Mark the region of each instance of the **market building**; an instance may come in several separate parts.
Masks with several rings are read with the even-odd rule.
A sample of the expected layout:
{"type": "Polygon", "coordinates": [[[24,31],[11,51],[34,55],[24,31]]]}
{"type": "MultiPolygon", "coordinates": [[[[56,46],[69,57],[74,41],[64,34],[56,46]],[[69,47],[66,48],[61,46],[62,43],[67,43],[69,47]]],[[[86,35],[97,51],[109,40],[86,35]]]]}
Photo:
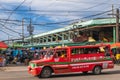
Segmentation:
{"type": "MultiPolygon", "coordinates": [[[[49,47],[62,46],[66,46],[81,45],[85,45],[89,43],[89,42],[102,43],[100,42],[107,43],[115,43],[117,38],[116,37],[116,19],[114,18],[101,18],[97,19],[94,19],[86,21],[80,21],[76,23],[69,25],[63,28],[56,29],[48,32],[42,33],[25,38],[25,42],[27,43],[23,44],[19,44],[20,46],[29,47],[33,47],[40,48],[49,47]]],[[[120,29],[119,30],[120,32],[120,29]]]]}

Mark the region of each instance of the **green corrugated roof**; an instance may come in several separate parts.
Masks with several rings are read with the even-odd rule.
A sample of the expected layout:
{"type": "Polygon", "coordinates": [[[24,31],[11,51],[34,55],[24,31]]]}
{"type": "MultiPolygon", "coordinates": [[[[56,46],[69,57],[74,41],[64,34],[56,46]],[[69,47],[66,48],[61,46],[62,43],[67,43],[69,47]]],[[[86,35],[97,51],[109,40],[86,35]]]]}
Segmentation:
{"type": "MultiPolygon", "coordinates": [[[[73,28],[73,25],[82,25],[78,27],[80,28],[84,27],[83,28],[87,26],[88,27],[92,26],[93,25],[97,25],[110,24],[116,23],[116,19],[114,18],[105,18],[103,19],[95,19],[87,21],[81,22],[79,22],[75,24],[67,26],[63,28],[57,29],[47,32],[38,34],[33,36],[33,38],[35,38],[47,35],[52,34],[58,33],[59,32],[63,32],[69,30],[73,28]]],[[[31,37],[27,37],[29,38],[25,38],[27,39],[31,39],[31,37]]]]}

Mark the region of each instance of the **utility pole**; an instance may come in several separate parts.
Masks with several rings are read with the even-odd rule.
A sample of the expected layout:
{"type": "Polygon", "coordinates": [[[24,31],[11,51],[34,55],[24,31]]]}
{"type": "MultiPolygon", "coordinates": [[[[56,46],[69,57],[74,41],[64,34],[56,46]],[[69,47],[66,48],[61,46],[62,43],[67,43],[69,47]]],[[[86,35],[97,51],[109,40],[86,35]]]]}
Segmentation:
{"type": "Polygon", "coordinates": [[[24,44],[24,17],[22,20],[22,41],[24,44]]]}
{"type": "MultiPolygon", "coordinates": [[[[112,3],[112,14],[114,14],[114,5],[112,3]]],[[[114,18],[114,15],[111,16],[114,18]]]]}
{"type": "Polygon", "coordinates": [[[116,42],[119,42],[119,9],[117,7],[116,12],[116,42]]]}
{"type": "Polygon", "coordinates": [[[28,30],[30,37],[31,35],[31,43],[33,46],[33,36],[34,26],[32,26],[32,22],[30,17],[30,23],[28,27],[27,25],[27,32],[28,30]]]}
{"type": "Polygon", "coordinates": [[[120,40],[119,35],[119,9],[117,7],[116,12],[114,15],[114,10],[112,5],[112,14],[107,14],[109,15],[113,15],[113,18],[115,15],[116,19],[116,26],[112,29],[114,30],[113,34],[114,38],[114,42],[119,42],[119,38],[120,40]]]}
{"type": "Polygon", "coordinates": [[[8,36],[8,46],[9,44],[9,34],[8,36]]]}

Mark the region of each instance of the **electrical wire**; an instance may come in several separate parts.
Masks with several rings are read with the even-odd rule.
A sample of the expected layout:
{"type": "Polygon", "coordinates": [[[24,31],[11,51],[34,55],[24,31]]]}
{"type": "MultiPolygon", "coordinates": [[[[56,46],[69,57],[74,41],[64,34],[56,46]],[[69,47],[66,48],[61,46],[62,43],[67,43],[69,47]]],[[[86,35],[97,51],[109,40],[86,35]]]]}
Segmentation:
{"type": "Polygon", "coordinates": [[[113,10],[109,10],[104,12],[103,12],[92,15],[81,18],[81,19],[93,17],[101,15],[112,11],[113,10]]]}
{"type": "Polygon", "coordinates": [[[93,8],[97,8],[95,7],[103,5],[104,2],[108,2],[110,0],[107,0],[103,2],[92,6],[84,9],[82,10],[88,10],[93,8]]]}
{"type": "Polygon", "coordinates": [[[44,23],[40,24],[34,24],[37,25],[47,25],[56,24],[60,24],[65,23],[78,21],[82,19],[93,17],[105,14],[106,13],[111,12],[113,10],[109,10],[107,11],[106,11],[92,15],[83,17],[81,18],[73,19],[65,21],[52,23],[46,23],[42,24],[44,23]]]}
{"type": "Polygon", "coordinates": [[[12,35],[2,30],[0,30],[2,32],[10,36],[15,36],[13,35],[12,35]]]}
{"type": "Polygon", "coordinates": [[[7,22],[8,19],[9,21],[9,19],[14,12],[27,0],[25,0],[19,4],[10,14],[8,17],[5,23],[7,22]]]}
{"type": "MultiPolygon", "coordinates": [[[[84,1],[80,1],[68,0],[56,0],[59,1],[63,1],[61,2],[65,1],[63,2],[69,2],[77,4],[83,3],[86,4],[86,3],[89,4],[100,4],[99,2],[95,2],[95,0],[91,1],[87,2],[89,1],[86,2],[85,0],[84,1]]],[[[102,4],[106,4],[110,5],[114,4],[115,5],[120,5],[119,3],[115,3],[111,2],[113,3],[103,2],[102,4]]],[[[110,2],[110,0],[108,1],[110,2]]],[[[96,1],[97,1],[98,0],[96,0],[96,1]]]]}
{"type": "Polygon", "coordinates": [[[23,34],[12,29],[5,26],[4,24],[0,23],[0,25],[6,29],[7,29],[12,32],[18,33],[19,34],[23,34]]]}
{"type": "Polygon", "coordinates": [[[1,24],[0,22],[0,25],[3,25],[1,26],[11,31],[19,34],[22,34],[12,29],[5,26],[7,23],[7,22],[10,18],[13,13],[23,4],[26,0],[25,0],[19,4],[10,14],[6,20],[4,24],[1,24]]]}
{"type": "MultiPolygon", "coordinates": [[[[10,19],[7,21],[11,21],[10,22],[12,21],[13,22],[23,22],[20,20],[14,20],[10,19]]],[[[0,18],[0,20],[6,21],[8,19],[4,19],[0,18]]]]}
{"type": "MultiPolygon", "coordinates": [[[[39,24],[41,23],[35,23],[31,25],[51,25],[58,24],[62,24],[70,22],[77,21],[81,19],[85,19],[86,18],[98,16],[112,11],[113,10],[109,10],[107,11],[106,11],[92,15],[80,18],[74,19],[69,20],[60,22],[48,23],[43,23],[39,24]]],[[[23,21],[17,20],[8,20],[10,21],[21,22],[23,21]]],[[[0,19],[1,20],[7,20],[5,19],[0,19]]],[[[14,22],[13,24],[15,24],[14,22]]],[[[12,24],[12,23],[11,22],[11,24],[12,24]]],[[[16,25],[17,25],[17,24],[16,23],[16,25]]],[[[27,24],[26,23],[26,25],[27,25],[27,24]]]]}
{"type": "MultiPolygon", "coordinates": [[[[11,22],[7,22],[7,24],[11,24],[19,26],[23,25],[21,24],[11,22]]],[[[1,23],[4,23],[6,21],[2,21],[0,20],[1,23]]]]}
{"type": "Polygon", "coordinates": [[[3,10],[10,10],[8,9],[7,9],[0,4],[0,7],[4,9],[0,9],[3,10]]]}
{"type": "MultiPolygon", "coordinates": [[[[84,10],[78,10],[80,11],[76,10],[78,11],[74,10],[32,10],[34,9],[30,10],[20,9],[22,10],[16,10],[16,12],[25,12],[23,13],[28,12],[43,12],[41,13],[46,12],[46,13],[53,12],[59,13],[68,12],[73,12],[77,13],[82,12],[102,12],[102,10],[100,11],[99,9],[98,11],[90,10],[92,11],[88,10],[90,11],[84,10]]],[[[0,9],[1,10],[3,10],[7,12],[11,12],[13,10],[8,10],[0,9]]]]}

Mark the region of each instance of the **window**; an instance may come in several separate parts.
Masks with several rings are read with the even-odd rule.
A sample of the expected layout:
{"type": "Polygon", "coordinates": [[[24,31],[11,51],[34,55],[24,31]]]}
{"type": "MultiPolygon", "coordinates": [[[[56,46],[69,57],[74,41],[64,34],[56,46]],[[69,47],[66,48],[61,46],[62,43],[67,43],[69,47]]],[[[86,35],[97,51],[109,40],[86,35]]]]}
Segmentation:
{"type": "Polygon", "coordinates": [[[71,52],[72,52],[72,55],[79,54],[84,54],[85,50],[84,52],[84,48],[73,48],[71,52]]]}
{"type": "Polygon", "coordinates": [[[85,50],[85,54],[93,54],[101,52],[100,51],[99,47],[96,47],[92,48],[86,48],[85,50]]]}
{"type": "Polygon", "coordinates": [[[67,57],[67,50],[65,49],[59,49],[61,50],[56,50],[56,51],[55,55],[62,58],[67,57]]]}
{"type": "Polygon", "coordinates": [[[71,52],[72,52],[72,55],[79,54],[88,54],[99,53],[100,50],[99,47],[94,47],[96,48],[73,48],[71,52]]]}

